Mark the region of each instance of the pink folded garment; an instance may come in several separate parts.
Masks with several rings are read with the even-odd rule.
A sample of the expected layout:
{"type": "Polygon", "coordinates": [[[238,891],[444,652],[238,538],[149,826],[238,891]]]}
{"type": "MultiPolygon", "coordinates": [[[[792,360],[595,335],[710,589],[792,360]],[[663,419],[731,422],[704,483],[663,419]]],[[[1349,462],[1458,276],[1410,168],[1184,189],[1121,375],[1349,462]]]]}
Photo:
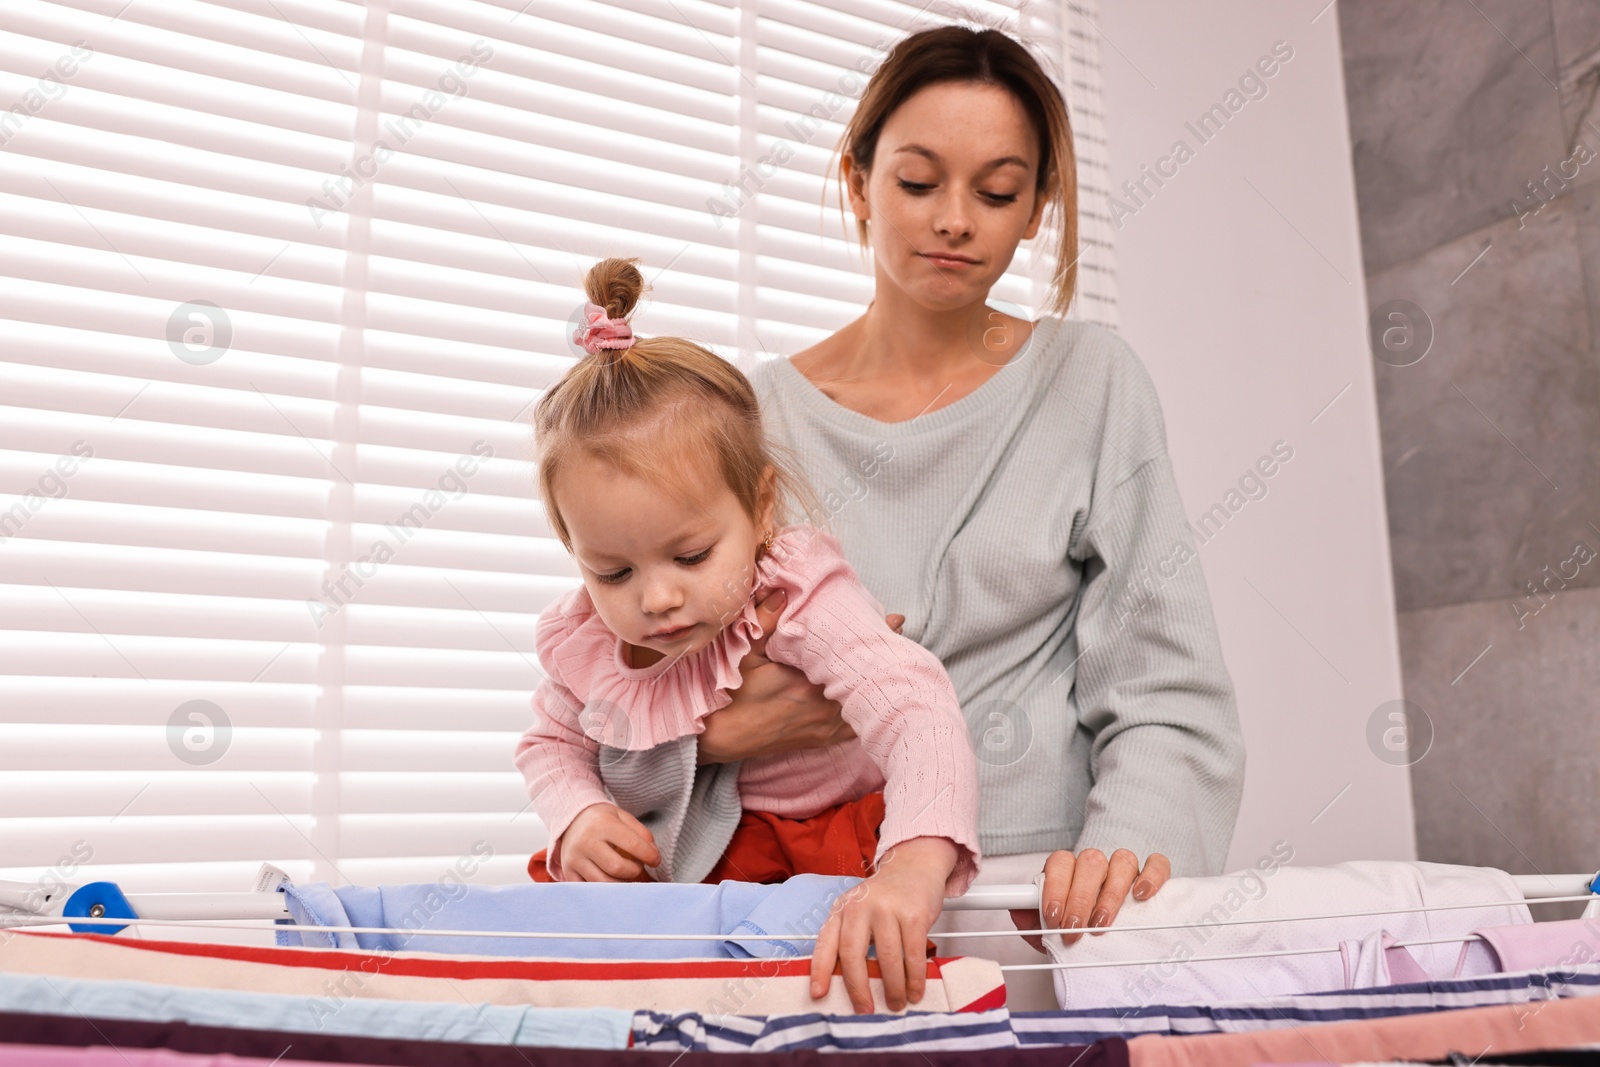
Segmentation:
{"type": "Polygon", "coordinates": [[[1459,974],[1473,956],[1492,950],[1496,972],[1512,972],[1567,967],[1593,962],[1600,958],[1600,917],[1522,925],[1481,927],[1473,931],[1488,943],[1474,943],[1464,946],[1457,969],[1459,974]]]}
{"type": "Polygon", "coordinates": [[[1144,1036],[1128,1041],[1130,1067],[1248,1067],[1252,1065],[1321,1062],[1344,1064],[1396,1061],[1443,1060],[1455,1051],[1472,1060],[1491,1050],[1497,1054],[1567,1048],[1600,1041],[1600,996],[1434,1012],[1387,1019],[1338,1022],[1237,1034],[1204,1034],[1178,1037],[1144,1036]]]}
{"type": "MultiPolygon", "coordinates": [[[[191,987],[305,995],[339,1001],[352,997],[513,1005],[544,1007],[612,1007],[625,1010],[686,1011],[767,1015],[813,1012],[848,1015],[853,1012],[843,981],[833,981],[826,996],[813,1000],[809,993],[810,959],[573,960],[335,950],[122,939],[107,935],[19,932],[0,944],[0,971],[97,979],[121,979],[191,987]]],[[[1005,1005],[1005,983],[997,962],[960,957],[930,960],[924,998],[909,1010],[942,1012],[987,1010],[1005,1005]]],[[[889,1013],[875,960],[869,967],[875,1013],[889,1013]]]]}

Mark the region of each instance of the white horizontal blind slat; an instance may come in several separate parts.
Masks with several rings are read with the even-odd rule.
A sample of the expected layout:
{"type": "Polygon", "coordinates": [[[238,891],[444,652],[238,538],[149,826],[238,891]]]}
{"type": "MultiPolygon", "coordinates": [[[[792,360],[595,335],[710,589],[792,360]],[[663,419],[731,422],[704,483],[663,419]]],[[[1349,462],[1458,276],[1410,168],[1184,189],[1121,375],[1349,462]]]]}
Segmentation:
{"type": "MultiPolygon", "coordinates": [[[[55,53],[81,37],[99,54],[166,68],[177,79],[213,77],[306,99],[353,104],[363,9],[356,3],[318,3],[312,0],[283,3],[254,0],[227,5],[190,0],[135,6],[120,0],[40,0],[6,13],[5,30],[58,43],[55,53]]],[[[253,98],[248,92],[235,92],[217,102],[191,101],[202,111],[212,103],[238,107],[253,98]]],[[[26,70],[36,76],[45,69],[41,66],[26,70]]]]}
{"type": "Polygon", "coordinates": [[[307,838],[318,638],[304,605],[323,579],[329,486],[339,477],[329,463],[344,277],[343,229],[314,227],[302,202],[349,153],[363,12],[359,5],[285,2],[114,4],[88,1],[7,8],[0,26],[0,314],[7,326],[0,361],[0,744],[0,869],[50,868],[63,855],[92,854],[92,865],[136,864],[148,871],[276,860],[307,876],[315,856],[307,838]],[[300,788],[281,790],[280,775],[300,776],[300,788]],[[213,302],[209,324],[190,301],[213,302]]]}
{"type": "Polygon", "coordinates": [[[1068,102],[1072,113],[1078,157],[1080,251],[1076,313],[1082,319],[1115,329],[1119,324],[1114,241],[1115,229],[1106,207],[1111,187],[1111,170],[1106,132],[1098,29],[1099,0],[1066,0],[1064,7],[1067,36],[1063,46],[1071,72],[1068,87],[1068,102]]]}

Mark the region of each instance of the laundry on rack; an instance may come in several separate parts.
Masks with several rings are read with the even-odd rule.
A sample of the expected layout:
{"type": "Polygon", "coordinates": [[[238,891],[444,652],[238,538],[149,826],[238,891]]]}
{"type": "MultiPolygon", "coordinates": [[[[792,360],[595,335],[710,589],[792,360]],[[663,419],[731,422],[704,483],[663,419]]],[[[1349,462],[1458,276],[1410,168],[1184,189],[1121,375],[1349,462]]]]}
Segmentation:
{"type": "Polygon", "coordinates": [[[1370,1021],[1409,1015],[1434,1014],[1499,1005],[1512,1005],[1530,1013],[1549,1001],[1573,998],[1600,998],[1600,963],[1582,966],[1462,979],[1434,980],[1404,985],[1241,1000],[1211,1005],[1199,1004],[1177,1005],[1155,1004],[1138,1007],[1091,1007],[1043,1012],[1011,1012],[1011,1022],[1020,1044],[1085,1045],[1108,1036],[1168,1035],[1173,1036],[1244,1032],[1352,1021],[1370,1021]]]}
{"type": "Polygon", "coordinates": [[[392,928],[392,933],[321,933],[284,926],[277,933],[278,945],[505,956],[629,959],[738,958],[787,958],[811,954],[809,940],[727,941],[720,938],[738,935],[816,935],[826,922],[834,899],[862,881],[858,878],[802,874],[779,884],[584,883],[580,882],[485,885],[463,883],[332,887],[323,882],[284,888],[287,908],[300,925],[392,928]],[[428,934],[429,930],[479,930],[555,933],[704,935],[704,940],[469,938],[428,934]]]}
{"type": "MultiPolygon", "coordinates": [[[[212,1061],[216,1066],[251,1067],[275,1063],[283,1067],[295,1062],[400,1067],[530,1067],[530,1051],[521,1047],[201,1026],[183,1023],[0,1012],[0,1055],[9,1049],[50,1046],[72,1053],[100,1054],[102,1050],[120,1058],[113,1061],[97,1058],[86,1061],[89,1067],[126,1067],[130,1061],[140,1067],[198,1067],[212,1061]],[[191,1057],[177,1061],[160,1058],[177,1055],[191,1057]],[[141,1064],[134,1056],[153,1057],[141,1064]]],[[[638,1067],[639,1059],[629,1050],[566,1050],[560,1050],[562,1062],[605,1067],[638,1067]]]]}
{"type": "Polygon", "coordinates": [[[0,973],[0,1011],[131,1019],[181,1021],[199,1025],[471,1043],[569,1048],[628,1048],[634,1012],[613,1008],[546,1008],[471,1003],[458,999],[453,1003],[365,999],[347,994],[337,979],[318,995],[247,992],[166,985],[145,981],[116,981],[0,973]]]}
{"type": "MultiPolygon", "coordinates": [[[[1294,1030],[1321,1047],[1322,1022],[1394,1020],[1399,1013],[1455,1018],[1464,1010],[1499,1003],[1524,1019],[1549,1009],[1548,996],[1600,996],[1600,965],[1592,964],[1565,971],[1428,983],[1402,989],[1323,993],[1211,1007],[1151,1007],[1122,1019],[1110,1010],[1008,1014],[1004,1008],[962,1014],[913,1012],[897,1016],[860,1016],[805,1013],[763,1018],[725,1014],[637,1012],[632,1021],[632,1048],[637,1052],[744,1052],[741,1064],[765,1062],[758,1055],[803,1050],[861,1053],[886,1050],[928,1055],[918,1066],[941,1062],[948,1053],[982,1054],[985,1064],[1009,1063],[1003,1049],[1054,1050],[1054,1061],[1117,1067],[1127,1062],[1121,1035],[1294,1030]]],[[[526,1063],[492,1057],[521,1049],[430,1041],[353,1038],[330,1053],[329,1035],[237,1028],[136,1023],[133,1037],[152,1041],[151,1030],[181,1048],[261,1053],[264,1043],[276,1042],[275,1055],[291,1050],[286,1057],[402,1064],[445,1062],[492,1067],[526,1067],[526,1063]]],[[[84,1037],[88,1019],[78,1014],[18,1016],[0,1013],[0,1035],[31,1040],[74,1037],[127,1044],[126,1019],[93,1018],[93,1037],[84,1037]]],[[[91,1012],[96,1006],[64,986],[62,990],[91,1012]]],[[[588,1053],[574,1052],[563,1056],[578,1063],[595,1062],[588,1053]]],[[[1238,1066],[1253,1062],[1254,1046],[1238,1066]]],[[[879,1059],[868,1054],[857,1063],[879,1059]]]]}
{"type": "MultiPolygon", "coordinates": [[[[1341,941],[1363,942],[1376,931],[1387,931],[1402,941],[1465,935],[1480,927],[1532,924],[1531,916],[1512,877],[1498,869],[1409,861],[1354,861],[1322,867],[1298,867],[1269,864],[1217,877],[1172,879],[1148,901],[1128,901],[1118,915],[1117,926],[1174,925],[1172,929],[1110,931],[1065,945],[1058,934],[1042,938],[1053,962],[1070,966],[1054,971],[1057,1000],[1062,1008],[1212,1003],[1340,989],[1362,972],[1359,966],[1346,973],[1346,961],[1356,949],[1339,950],[1341,941]],[[1291,949],[1322,950],[1300,954],[1197,962],[1195,957],[1269,953],[1291,949]],[[1231,925],[1218,923],[1353,913],[1375,914],[1231,925]],[[1479,904],[1483,906],[1412,912],[1406,908],[1479,904]]],[[[1431,978],[1456,977],[1462,946],[1453,943],[1415,946],[1410,957],[1431,978]]],[[[1494,969],[1486,955],[1471,956],[1484,974],[1494,969]]]]}
{"type": "MultiPolygon", "coordinates": [[[[73,1053],[105,1051],[128,1058],[111,1061],[101,1057],[86,1061],[86,1067],[227,1067],[260,1067],[275,1062],[285,1067],[291,1062],[384,1065],[388,1067],[532,1067],[559,1062],[564,1067],[638,1067],[651,1064],[696,1067],[716,1061],[720,1054],[680,1051],[667,1055],[634,1049],[620,1050],[564,1049],[542,1053],[527,1048],[206,1027],[175,1023],[0,1013],[0,1043],[0,1051],[51,1046],[73,1053]],[[144,1058],[170,1056],[184,1053],[192,1059],[144,1058]]],[[[905,1049],[853,1053],[849,1061],[861,1067],[970,1067],[976,1058],[986,1067],[1128,1067],[1128,1043],[1112,1037],[1081,1048],[905,1049]]],[[[791,1067],[798,1060],[795,1051],[740,1053],[737,1067],[791,1067]]],[[[43,1064],[38,1067],[75,1067],[71,1059],[43,1064]]],[[[812,1056],[798,1062],[817,1062],[812,1056]]]]}
{"type": "MultiPolygon", "coordinates": [[[[0,972],[161,983],[178,986],[319,996],[571,1008],[610,1007],[629,1010],[736,1012],[763,1015],[811,1011],[848,1014],[853,1010],[843,982],[833,982],[824,998],[812,999],[809,990],[810,957],[782,959],[581,960],[460,956],[405,952],[371,953],[365,951],[131,940],[103,935],[18,932],[0,942],[0,972]]],[[[934,1011],[981,1011],[1004,1004],[1005,984],[997,963],[979,957],[929,959],[924,999],[913,1007],[934,1011]]],[[[871,991],[877,1010],[888,1011],[876,961],[867,961],[871,991]]]]}
{"type": "Polygon", "coordinates": [[[1474,979],[1431,981],[1400,987],[1328,992],[1208,1005],[1152,1005],[1137,1009],[1090,1008],[1044,1012],[1017,1012],[1002,1008],[972,1013],[908,1013],[902,1016],[832,1016],[815,1013],[761,1017],[732,1014],[639,1012],[634,1016],[632,1048],[646,1050],[734,1052],[799,1050],[858,1051],[869,1049],[970,1050],[1033,1046],[1084,1047],[1111,1037],[1164,1036],[1245,1032],[1442,1012],[1497,1005],[1520,1005],[1529,1013],[1551,999],[1600,996],[1600,963],[1558,971],[1550,970],[1474,979]]]}
{"type": "Polygon", "coordinates": [[[1007,1010],[1002,1007],[980,1012],[956,1013],[910,1012],[903,1015],[840,1016],[811,1013],[762,1017],[728,1014],[637,1012],[632,1025],[632,1049],[649,1051],[740,1053],[808,1050],[831,1052],[896,1051],[974,1051],[1020,1047],[1007,1010]]]}
{"type": "Polygon", "coordinates": [[[277,1061],[262,1057],[241,1057],[230,1054],[200,1054],[176,1052],[162,1048],[147,1049],[119,1048],[111,1045],[88,1047],[0,1044],[0,1067],[271,1067],[277,1061]]]}
{"type": "Polygon", "coordinates": [[[1527,925],[1488,927],[1476,931],[1492,954],[1494,970],[1519,971],[1540,968],[1562,968],[1600,960],[1600,917],[1544,922],[1527,925]]]}
{"type": "Polygon", "coordinates": [[[1372,1020],[1333,1022],[1318,1026],[1291,1026],[1255,1032],[1174,1037],[1142,1036],[1128,1040],[1131,1067],[1248,1067],[1263,1063],[1326,1062],[1349,1064],[1379,1061],[1440,1061],[1458,1052],[1468,1063],[1492,1049],[1496,1056],[1542,1049],[1562,1049],[1600,1041],[1600,997],[1593,996],[1528,1004],[1511,1004],[1372,1020]]]}
{"type": "MultiPolygon", "coordinates": [[[[1339,947],[1344,976],[1343,988],[1351,990],[1427,981],[1430,977],[1403,946],[1398,945],[1399,938],[1386,930],[1376,930],[1361,939],[1348,939],[1340,942],[1339,947]]],[[[1468,974],[1485,973],[1493,969],[1486,964],[1468,974]]]]}
{"type": "MultiPolygon", "coordinates": [[[[1474,928],[1471,940],[1463,941],[1452,977],[1538,970],[1582,964],[1600,958],[1600,920],[1594,918],[1474,928]]],[[[1406,948],[1395,943],[1399,940],[1387,930],[1377,930],[1360,941],[1351,939],[1340,943],[1347,988],[1424,981],[1429,977],[1406,948]]]]}
{"type": "MultiPolygon", "coordinates": [[[[0,1050],[52,1046],[66,1054],[86,1054],[85,1067],[190,1067],[266,1067],[270,1064],[381,1064],[387,1067],[576,1067],[696,1067],[722,1061],[716,1053],[653,1053],[631,1049],[538,1049],[483,1045],[452,1045],[446,1041],[386,1040],[333,1035],[196,1027],[178,1022],[135,1022],[124,1019],[0,1014],[0,1041],[19,1041],[0,1050]],[[127,1059],[106,1059],[105,1053],[127,1059]]],[[[929,1050],[854,1054],[850,1061],[862,1067],[971,1067],[974,1052],[929,1050]]],[[[1007,1048],[981,1052],[983,1067],[1062,1067],[1062,1048],[1007,1048]]],[[[1128,1045],[1117,1037],[1085,1049],[1070,1049],[1073,1067],[1128,1067],[1128,1045]]],[[[746,1053],[738,1057],[738,1067],[791,1067],[798,1061],[794,1053],[746,1053]]],[[[75,1060],[57,1060],[37,1067],[75,1067],[75,1060]]],[[[25,1060],[18,1064],[0,1063],[4,1067],[35,1067],[25,1060]]]]}

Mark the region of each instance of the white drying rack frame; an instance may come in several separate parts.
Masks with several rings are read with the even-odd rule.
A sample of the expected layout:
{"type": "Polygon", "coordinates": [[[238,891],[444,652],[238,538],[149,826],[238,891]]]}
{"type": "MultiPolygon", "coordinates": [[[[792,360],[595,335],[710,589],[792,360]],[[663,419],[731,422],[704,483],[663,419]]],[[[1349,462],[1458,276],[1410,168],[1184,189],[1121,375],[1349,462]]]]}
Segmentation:
{"type": "MultiPolygon", "coordinates": [[[[1547,898],[1592,897],[1583,918],[1600,916],[1600,871],[1593,874],[1509,875],[1527,902],[1538,902],[1547,898]]],[[[1040,888],[1033,884],[998,885],[975,884],[963,897],[946,900],[945,910],[1027,909],[1036,910],[1039,906],[1040,888]]]]}
{"type": "MultiPolygon", "coordinates": [[[[57,886],[46,892],[36,883],[0,881],[0,928],[71,925],[76,930],[107,928],[112,934],[127,926],[275,930],[276,924],[292,918],[271,865],[263,865],[256,892],[122,894],[119,886],[108,882],[57,886]],[[114,901],[109,910],[97,901],[114,901]]],[[[1204,926],[1248,925],[1479,908],[1541,902],[1588,901],[1581,918],[1600,921],[1600,871],[1594,874],[1510,875],[1522,900],[1478,901],[1463,904],[1397,907],[1323,915],[1309,915],[1040,930],[1038,934],[1072,934],[1189,929],[1204,926]]],[[[301,932],[426,934],[437,937],[494,937],[524,939],[596,940],[815,941],[815,935],[783,935],[631,934],[430,929],[423,931],[385,927],[333,927],[296,924],[291,928],[301,932]]],[[[945,911],[1038,910],[1041,890],[1037,884],[973,885],[963,897],[946,899],[945,911]]],[[[1003,965],[1001,971],[1049,970],[1167,963],[1159,959],[1003,965]]],[[[1188,958],[1187,963],[1341,951],[1338,945],[1188,958]]],[[[1018,937],[1015,930],[936,932],[939,938],[1018,937]]],[[[1474,934],[1453,937],[1397,942],[1395,947],[1479,940],[1474,934]]]]}
{"type": "MultiPolygon", "coordinates": [[[[283,920],[291,917],[281,894],[271,890],[251,892],[165,893],[129,893],[124,896],[142,920],[283,920]]],[[[70,899],[84,886],[80,884],[61,885],[46,893],[37,883],[0,880],[0,922],[20,916],[62,916],[70,899]]],[[[1600,915],[1600,874],[1509,875],[1526,901],[1538,902],[1547,898],[1593,896],[1583,918],[1600,915]]],[[[1007,910],[1038,910],[1041,888],[1033,884],[974,884],[963,897],[946,899],[944,911],[1007,910]]]]}

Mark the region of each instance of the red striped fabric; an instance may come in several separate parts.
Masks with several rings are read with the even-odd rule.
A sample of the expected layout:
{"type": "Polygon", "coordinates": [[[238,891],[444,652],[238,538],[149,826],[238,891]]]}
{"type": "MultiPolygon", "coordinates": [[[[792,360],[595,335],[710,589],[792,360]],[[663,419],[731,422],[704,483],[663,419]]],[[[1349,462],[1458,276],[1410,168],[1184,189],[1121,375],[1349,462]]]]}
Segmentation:
{"type": "MultiPolygon", "coordinates": [[[[473,1002],[558,1007],[615,1007],[627,1010],[693,1011],[764,1015],[812,1011],[849,1015],[851,1008],[841,980],[833,982],[826,997],[814,1001],[809,994],[810,958],[772,959],[592,960],[464,956],[125,939],[109,935],[21,932],[0,943],[0,971],[155,982],[182,986],[310,995],[338,999],[354,997],[457,1002],[465,995],[473,1002]]],[[[982,1011],[1005,1005],[1005,982],[997,963],[971,956],[931,959],[925,996],[914,1011],[982,1011]]],[[[887,1012],[877,963],[868,961],[876,1010],[887,1012]]]]}

